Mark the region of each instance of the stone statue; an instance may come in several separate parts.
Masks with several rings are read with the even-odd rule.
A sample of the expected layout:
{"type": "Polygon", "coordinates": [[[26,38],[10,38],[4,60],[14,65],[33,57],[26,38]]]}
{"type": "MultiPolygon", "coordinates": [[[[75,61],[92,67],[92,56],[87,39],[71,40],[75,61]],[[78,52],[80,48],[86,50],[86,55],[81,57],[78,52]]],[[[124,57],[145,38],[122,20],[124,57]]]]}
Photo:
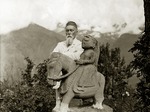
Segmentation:
{"type": "Polygon", "coordinates": [[[81,65],[81,66],[83,69],[83,71],[80,78],[78,82],[78,87],[82,87],[84,89],[83,87],[91,87],[95,86],[96,75],[95,75],[97,72],[97,67],[99,56],[99,48],[98,41],[94,38],[92,36],[88,35],[89,36],[85,36],[82,41],[82,47],[84,50],[84,52],[80,55],[80,59],[75,61],[77,62],[76,63],[80,65],[81,65]]]}
{"type": "Polygon", "coordinates": [[[98,44],[97,40],[90,36],[85,36],[82,42],[82,46],[84,50],[85,51],[81,54],[80,59],[75,61],[70,58],[67,56],[57,52],[54,52],[51,54],[49,62],[47,64],[48,80],[49,84],[53,85],[54,87],[55,83],[53,82],[61,80],[61,84],[60,88],[56,90],[56,105],[54,109],[53,108],[53,112],[67,112],[69,111],[69,107],[68,107],[70,102],[74,97],[81,98],[94,98],[94,103],[92,108],[103,109],[102,103],[104,99],[104,93],[103,95],[105,83],[105,79],[103,75],[97,71],[98,55],[99,57],[98,48],[98,44]],[[64,75],[59,75],[61,71],[62,71],[64,75]]]}

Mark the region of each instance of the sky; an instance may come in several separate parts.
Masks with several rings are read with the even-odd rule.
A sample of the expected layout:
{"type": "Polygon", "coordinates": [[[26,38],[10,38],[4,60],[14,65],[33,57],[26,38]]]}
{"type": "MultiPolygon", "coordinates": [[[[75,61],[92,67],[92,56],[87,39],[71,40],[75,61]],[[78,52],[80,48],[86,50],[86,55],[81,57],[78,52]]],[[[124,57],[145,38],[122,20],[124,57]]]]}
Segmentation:
{"type": "Polygon", "coordinates": [[[143,0],[0,0],[0,34],[5,34],[11,31],[28,26],[31,23],[35,23],[40,25],[50,30],[54,30],[56,29],[58,24],[61,26],[65,26],[66,22],[70,20],[75,21],[78,25],[80,30],[81,29],[91,29],[92,26],[92,30],[102,32],[100,33],[113,32],[124,33],[128,32],[133,33],[140,33],[139,27],[144,26],[144,15],[143,0]]]}

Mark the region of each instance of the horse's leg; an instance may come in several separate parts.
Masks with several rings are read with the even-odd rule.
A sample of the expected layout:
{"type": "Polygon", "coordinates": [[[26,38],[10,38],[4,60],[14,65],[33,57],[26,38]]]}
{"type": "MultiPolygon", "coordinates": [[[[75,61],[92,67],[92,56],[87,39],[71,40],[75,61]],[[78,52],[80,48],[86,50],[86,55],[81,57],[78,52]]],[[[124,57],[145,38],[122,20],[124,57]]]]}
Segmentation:
{"type": "Polygon", "coordinates": [[[58,89],[55,90],[56,96],[56,104],[53,110],[53,112],[59,112],[60,110],[61,100],[61,96],[58,90],[58,89]]]}
{"type": "MultiPolygon", "coordinates": [[[[61,103],[60,112],[68,112],[69,110],[69,104],[72,99],[74,96],[74,92],[72,90],[68,90],[68,92],[64,95],[61,103]]],[[[71,89],[71,88],[70,87],[70,89],[71,89]]]]}
{"type": "MultiPolygon", "coordinates": [[[[100,75],[99,88],[96,93],[94,97],[95,99],[95,105],[94,103],[93,107],[99,109],[103,109],[102,102],[103,104],[104,96],[104,92],[105,82],[105,78],[102,74],[100,75]]],[[[99,75],[99,74],[98,73],[98,75],[99,75]]],[[[98,79],[99,79],[99,78],[98,77],[98,79]]]]}
{"type": "Polygon", "coordinates": [[[95,104],[93,104],[93,108],[102,109],[103,109],[102,103],[104,99],[103,95],[102,94],[101,89],[99,92],[99,89],[94,97],[95,99],[95,104]]]}

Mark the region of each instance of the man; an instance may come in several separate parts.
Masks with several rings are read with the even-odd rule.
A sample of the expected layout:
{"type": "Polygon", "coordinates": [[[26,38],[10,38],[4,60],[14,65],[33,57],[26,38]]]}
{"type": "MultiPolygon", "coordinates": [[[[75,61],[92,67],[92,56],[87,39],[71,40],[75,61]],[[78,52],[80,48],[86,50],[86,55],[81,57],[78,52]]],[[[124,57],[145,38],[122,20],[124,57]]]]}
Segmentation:
{"type": "MultiPolygon", "coordinates": [[[[80,41],[76,39],[78,31],[77,24],[75,22],[71,21],[69,21],[66,25],[65,29],[66,33],[66,40],[58,43],[56,47],[54,48],[53,52],[59,52],[63,54],[68,56],[74,60],[79,60],[80,58],[81,53],[83,52],[82,45],[80,41]]],[[[52,88],[57,89],[58,89],[60,85],[60,81],[55,84],[57,85],[52,88]]],[[[62,73],[59,74],[62,75],[62,73]]]]}

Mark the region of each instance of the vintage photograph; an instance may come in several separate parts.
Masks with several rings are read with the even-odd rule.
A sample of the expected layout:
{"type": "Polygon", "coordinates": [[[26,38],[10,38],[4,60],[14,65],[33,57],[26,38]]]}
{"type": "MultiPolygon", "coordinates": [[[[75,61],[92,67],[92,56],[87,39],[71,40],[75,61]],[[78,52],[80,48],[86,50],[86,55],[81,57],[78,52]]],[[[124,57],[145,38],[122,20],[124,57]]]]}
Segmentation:
{"type": "Polygon", "coordinates": [[[0,112],[149,112],[150,110],[150,0],[0,0],[0,112]]]}

